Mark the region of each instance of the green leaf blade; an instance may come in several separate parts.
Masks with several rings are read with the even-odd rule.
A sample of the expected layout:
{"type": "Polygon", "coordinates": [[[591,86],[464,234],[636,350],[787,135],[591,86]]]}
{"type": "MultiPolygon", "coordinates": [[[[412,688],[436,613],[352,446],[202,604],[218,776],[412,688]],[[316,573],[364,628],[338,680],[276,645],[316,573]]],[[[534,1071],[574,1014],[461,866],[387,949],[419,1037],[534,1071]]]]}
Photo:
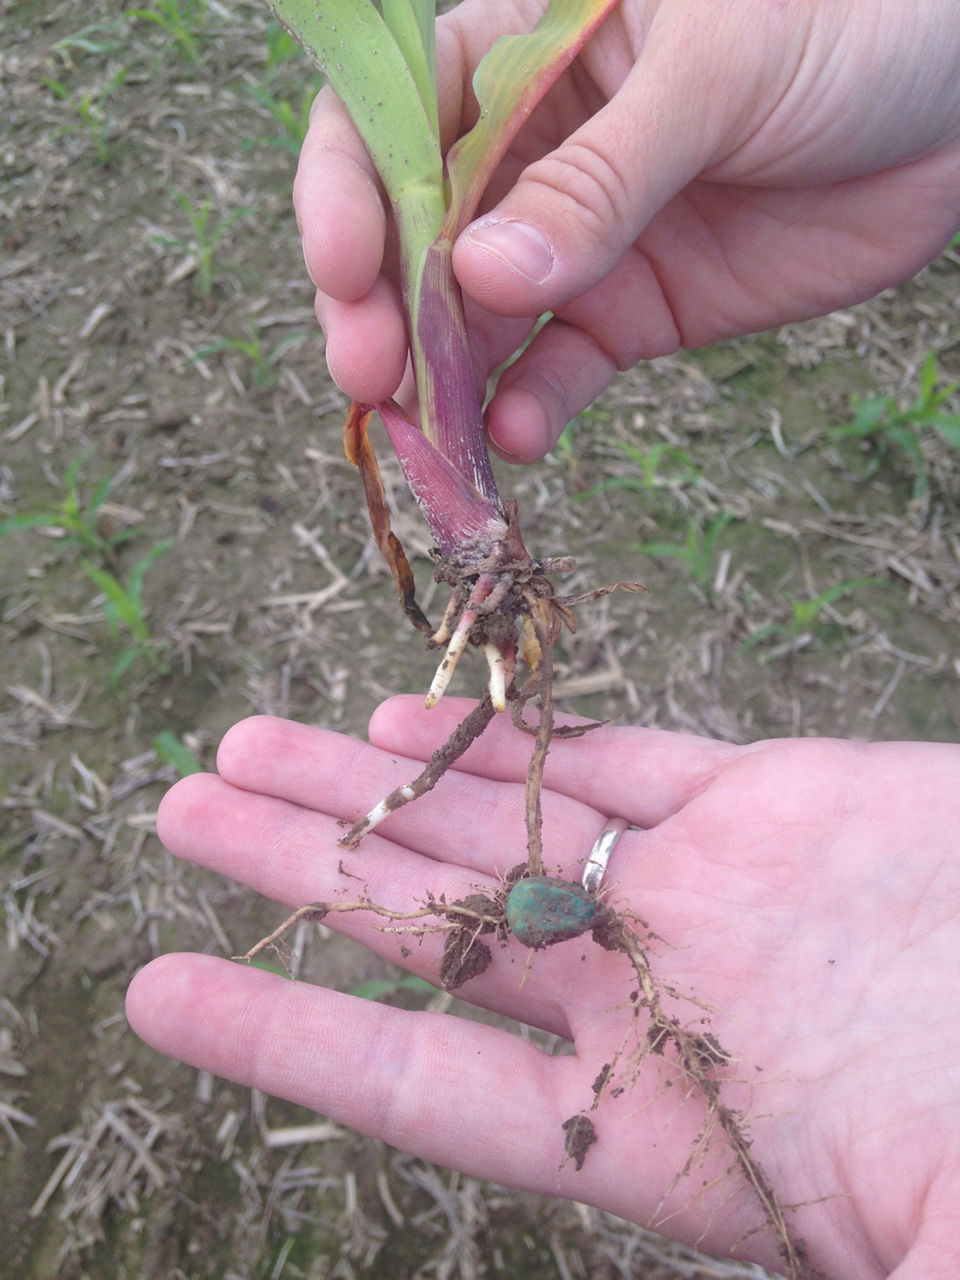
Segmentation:
{"type": "Polygon", "coordinates": [[[12,516],[0,522],[0,537],[22,530],[34,528],[62,528],[62,520],[56,512],[38,512],[12,516]]]}
{"type": "Polygon", "coordinates": [[[960,414],[951,414],[941,413],[934,422],[934,426],[943,440],[954,448],[960,449],[960,414]]]}
{"type": "Polygon", "coordinates": [[[619,0],[554,0],[531,33],[500,37],[478,66],[472,81],[481,112],[475,127],[452,147],[446,162],[451,189],[448,232],[453,240],[472,217],[496,165],[530,112],[569,64],[619,0]]]}
{"type": "Polygon", "coordinates": [[[435,17],[433,0],[382,0],[382,10],[384,21],[393,35],[416,86],[426,114],[439,147],[439,125],[437,95],[435,51],[435,17]]]}
{"type": "Polygon", "coordinates": [[[154,737],[153,744],[158,757],[164,762],[173,766],[181,778],[196,773],[202,772],[202,766],[196,756],[178,737],[168,730],[163,730],[154,737]]]}
{"type": "Polygon", "coordinates": [[[423,184],[436,189],[442,198],[442,165],[439,142],[425,110],[418,86],[394,36],[378,11],[366,0],[328,0],[321,5],[315,0],[270,0],[271,7],[285,26],[311,54],[344,105],[363,140],[393,204],[397,206],[406,190],[423,184]]]}

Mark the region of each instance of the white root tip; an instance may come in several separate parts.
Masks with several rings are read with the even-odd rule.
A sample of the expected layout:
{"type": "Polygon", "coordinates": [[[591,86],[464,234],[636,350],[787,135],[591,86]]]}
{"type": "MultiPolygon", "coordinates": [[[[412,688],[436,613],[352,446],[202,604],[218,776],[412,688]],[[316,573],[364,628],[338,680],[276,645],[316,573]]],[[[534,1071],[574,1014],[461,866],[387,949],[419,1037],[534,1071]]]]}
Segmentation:
{"type": "Polygon", "coordinates": [[[439,627],[432,637],[430,643],[437,647],[448,643],[452,633],[453,620],[459,607],[457,597],[453,594],[447,605],[439,627]]]}
{"type": "Polygon", "coordinates": [[[375,828],[392,812],[398,807],[398,796],[403,798],[399,803],[416,799],[416,793],[412,786],[408,784],[398,789],[398,793],[393,793],[380,802],[361,820],[352,829],[349,847],[353,848],[358,844],[361,838],[375,828]]]}
{"type": "Polygon", "coordinates": [[[448,646],[425,698],[425,708],[430,709],[436,706],[448,687],[459,660],[467,644],[470,630],[476,617],[476,610],[469,609],[464,611],[450,639],[448,646]]]}
{"type": "Polygon", "coordinates": [[[483,652],[489,667],[489,676],[488,689],[493,707],[498,712],[506,710],[507,664],[505,658],[500,649],[492,642],[483,644],[483,652]]]}

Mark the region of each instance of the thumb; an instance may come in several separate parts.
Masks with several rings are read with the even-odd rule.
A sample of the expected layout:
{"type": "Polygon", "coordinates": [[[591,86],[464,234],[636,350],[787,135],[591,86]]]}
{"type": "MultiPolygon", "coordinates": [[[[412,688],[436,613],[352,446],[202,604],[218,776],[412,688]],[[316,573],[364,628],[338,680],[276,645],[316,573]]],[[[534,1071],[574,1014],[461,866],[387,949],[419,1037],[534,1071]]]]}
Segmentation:
{"type": "Polygon", "coordinates": [[[527,167],[504,200],[465,229],[455,245],[454,267],[461,285],[476,302],[499,315],[528,316],[555,309],[588,291],[609,273],[660,208],[704,170],[725,156],[754,127],[763,102],[769,101],[771,64],[782,75],[785,61],[782,43],[777,57],[775,18],[752,42],[746,23],[727,16],[708,22],[702,4],[663,4],[647,33],[641,53],[609,102],[555,149],[527,167]]]}

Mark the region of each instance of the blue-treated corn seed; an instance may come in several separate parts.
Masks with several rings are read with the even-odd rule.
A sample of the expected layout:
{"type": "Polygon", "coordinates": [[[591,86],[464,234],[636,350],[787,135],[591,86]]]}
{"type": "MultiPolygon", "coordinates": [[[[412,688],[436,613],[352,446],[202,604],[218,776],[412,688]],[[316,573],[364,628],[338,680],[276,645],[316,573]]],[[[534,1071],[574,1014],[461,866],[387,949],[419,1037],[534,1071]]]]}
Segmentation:
{"type": "Polygon", "coordinates": [[[518,881],[510,891],[506,903],[507,922],[513,935],[526,946],[539,949],[584,934],[592,928],[598,909],[598,902],[577,883],[571,883],[555,877],[535,877],[518,881]]]}

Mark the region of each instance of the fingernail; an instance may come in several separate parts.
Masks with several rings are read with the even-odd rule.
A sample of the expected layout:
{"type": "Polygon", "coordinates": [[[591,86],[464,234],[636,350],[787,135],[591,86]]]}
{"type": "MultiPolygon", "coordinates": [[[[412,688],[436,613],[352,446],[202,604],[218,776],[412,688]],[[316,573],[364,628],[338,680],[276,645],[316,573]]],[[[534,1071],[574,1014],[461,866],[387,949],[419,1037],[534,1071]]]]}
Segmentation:
{"type": "Polygon", "coordinates": [[[480,248],[495,255],[516,273],[531,282],[539,284],[545,281],[554,264],[554,255],[547,241],[537,229],[519,221],[506,220],[478,221],[465,233],[468,240],[480,248]]]}
{"type": "Polygon", "coordinates": [[[522,457],[505,449],[504,449],[491,434],[490,439],[490,443],[499,458],[509,464],[518,466],[524,464],[526,460],[522,457]]]}

